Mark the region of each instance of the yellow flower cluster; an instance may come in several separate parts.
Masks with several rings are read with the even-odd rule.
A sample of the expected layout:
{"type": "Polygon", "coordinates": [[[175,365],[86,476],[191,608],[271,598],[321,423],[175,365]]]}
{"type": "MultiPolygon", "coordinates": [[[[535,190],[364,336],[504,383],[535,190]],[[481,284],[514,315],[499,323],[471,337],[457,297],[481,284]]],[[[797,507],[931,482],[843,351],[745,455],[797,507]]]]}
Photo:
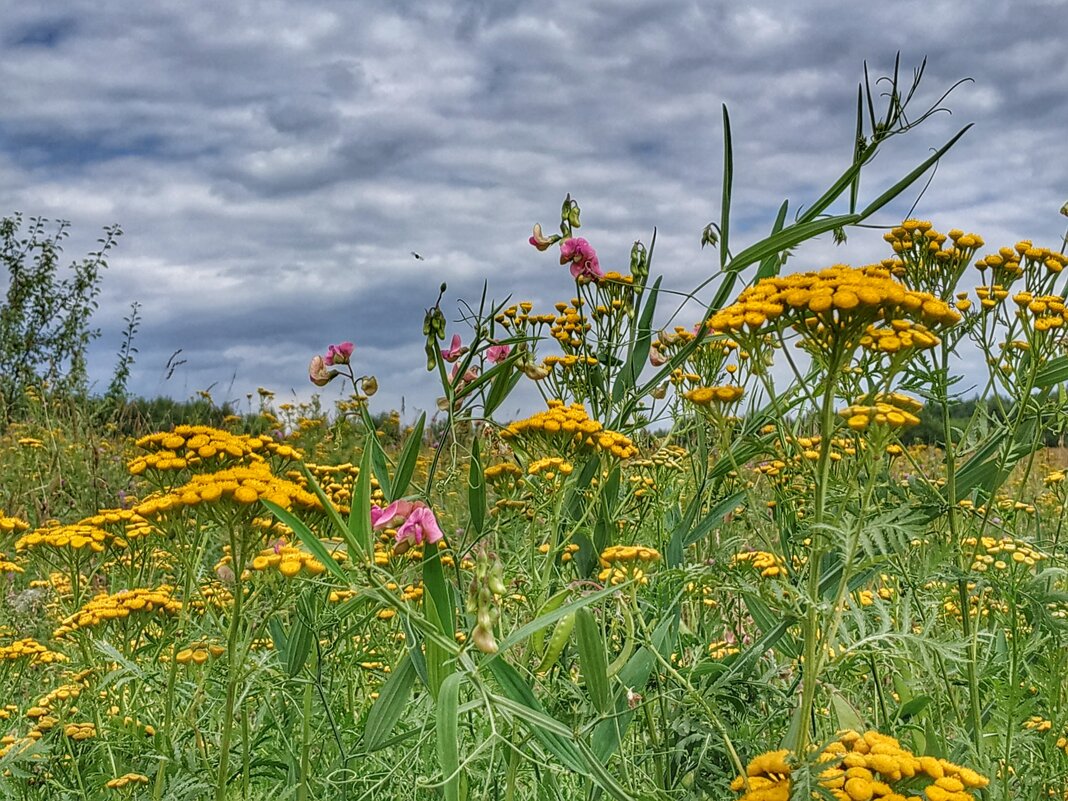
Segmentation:
{"type": "Polygon", "coordinates": [[[141,774],[133,773],[127,773],[122,776],[111,779],[104,785],[108,789],[121,789],[131,785],[147,785],[149,782],[149,778],[141,774]]]}
{"type": "Polygon", "coordinates": [[[37,529],[19,538],[15,544],[16,552],[45,547],[90,551],[98,553],[104,551],[107,544],[112,537],[108,532],[95,526],[84,524],[71,524],[69,525],[55,525],[37,529]]]}
{"type": "Polygon", "coordinates": [[[741,652],[738,647],[725,641],[717,641],[710,644],[708,649],[710,658],[714,660],[719,660],[731,655],[741,652]]]}
{"type": "Polygon", "coordinates": [[[934,347],[941,341],[923,325],[906,320],[895,319],[890,321],[889,326],[879,326],[869,325],[859,341],[861,346],[872,351],[893,354],[908,348],[926,349],[934,347]]]}
{"type": "MultiPolygon", "coordinates": [[[[309,575],[314,576],[322,574],[326,569],[325,565],[314,556],[298,547],[288,544],[282,544],[276,548],[272,547],[261,551],[253,558],[250,566],[252,570],[262,571],[274,568],[286,578],[294,577],[303,570],[309,575]]],[[[341,563],[347,559],[347,552],[338,550],[334,550],[332,554],[334,561],[341,563]]]]}
{"type": "Polygon", "coordinates": [[[182,603],[172,597],[173,588],[167,585],[162,585],[154,589],[140,588],[120,591],[112,595],[101,593],[97,595],[76,612],[62,621],[52,636],[59,638],[78,630],[95,626],[108,621],[127,618],[133,613],[151,613],[156,612],[166,615],[173,615],[182,609],[182,603]]]}
{"type": "Polygon", "coordinates": [[[732,559],[732,565],[749,564],[765,578],[773,578],[781,576],[786,576],[788,572],[784,561],[781,557],[766,551],[755,550],[736,553],[732,559]]]}
{"type": "MultiPolygon", "coordinates": [[[[580,550],[580,546],[575,543],[567,543],[560,551],[560,561],[566,563],[572,561],[574,554],[580,550]]],[[[549,543],[542,543],[538,548],[538,552],[543,555],[548,555],[550,548],[549,543]]]]}
{"type": "MultiPolygon", "coordinates": [[[[305,463],[306,467],[337,510],[343,515],[349,513],[353,487],[359,476],[360,468],[350,463],[335,465],[325,465],[305,463]]],[[[286,473],[286,477],[295,483],[307,489],[305,476],[300,471],[294,470],[286,473]]],[[[378,489],[377,479],[372,475],[370,482],[373,491],[378,489]]]]}
{"type": "Polygon", "coordinates": [[[1052,727],[1052,722],[1040,716],[1031,716],[1031,717],[1023,723],[1023,728],[1040,732],[1041,733],[1048,732],[1052,727]]]}
{"type": "Polygon", "coordinates": [[[623,564],[635,562],[654,563],[660,561],[661,555],[657,550],[646,546],[615,545],[605,548],[601,553],[599,559],[603,568],[615,564],[623,564]]]}
{"type": "Polygon", "coordinates": [[[735,303],[715,313],[708,321],[709,327],[718,332],[755,331],[781,318],[803,330],[812,327],[811,319],[830,330],[846,329],[862,323],[864,327],[880,320],[889,322],[910,317],[929,326],[951,325],[959,321],[960,315],[945,303],[929,293],[910,290],[892,278],[888,270],[878,265],[856,269],[841,264],[817,272],[809,272],[780,277],[765,278],[743,291],[735,303]]]}
{"type": "Polygon", "coordinates": [[[134,510],[143,517],[152,518],[163,513],[208,502],[214,502],[224,498],[243,505],[254,504],[262,498],[288,509],[295,505],[311,509],[322,509],[317,497],[291,481],[274,475],[269,465],[262,462],[255,462],[249,465],[233,467],[213,473],[195,475],[185,484],[165,494],[149,498],[137,505],[134,510]]]}
{"type": "Polygon", "coordinates": [[[0,574],[23,573],[24,571],[22,567],[9,559],[6,553],[0,551],[0,574]]]}
{"type": "Polygon", "coordinates": [[[492,483],[496,483],[513,482],[523,475],[522,468],[511,462],[503,462],[486,468],[483,471],[486,481],[492,483]]]}
{"type": "MultiPolygon", "coordinates": [[[[844,801],[974,801],[973,791],[987,786],[990,780],[975,771],[938,758],[914,755],[893,738],[873,731],[860,734],[853,730],[842,733],[819,754],[818,761],[822,766],[817,780],[831,797],[844,801]],[[894,789],[895,783],[912,780],[908,795],[894,789]],[[927,781],[920,796],[913,788],[916,780],[927,781]]],[[[747,765],[746,776],[739,776],[732,782],[731,789],[742,794],[739,801],[789,801],[792,786],[790,756],[786,749],[758,755],[747,765]]]]}
{"type": "Polygon", "coordinates": [[[68,661],[68,657],[59,652],[52,651],[42,644],[32,638],[24,638],[0,647],[0,662],[7,660],[12,661],[28,657],[31,664],[37,665],[68,661]]]}
{"type": "Polygon", "coordinates": [[[683,393],[683,397],[695,405],[702,407],[708,407],[714,403],[723,404],[729,404],[740,400],[744,393],[744,389],[740,386],[734,385],[724,385],[720,386],[701,386],[690,390],[683,393]]]}
{"type": "Polygon", "coordinates": [[[573,298],[570,305],[561,303],[557,304],[558,316],[553,319],[550,328],[550,335],[559,342],[565,350],[576,350],[582,347],[584,335],[592,328],[585,315],[581,310],[584,302],[581,298],[573,298]]]}
{"type": "Polygon", "coordinates": [[[909,252],[930,254],[938,261],[962,258],[985,245],[983,238],[977,234],[964,232],[959,229],[951,229],[948,233],[948,239],[952,241],[952,248],[942,249],[947,239],[947,235],[934,230],[931,222],[913,219],[903,221],[901,226],[895,227],[883,237],[891,246],[895,253],[900,256],[909,252]]]}
{"type": "Polygon", "coordinates": [[[1025,310],[1033,319],[1033,325],[1036,331],[1045,332],[1051,329],[1064,327],[1065,321],[1065,297],[1058,295],[1041,294],[1037,295],[1031,292],[1025,291],[1013,295],[1013,301],[1021,308],[1021,315],[1025,310]]]}
{"type": "Polygon", "coordinates": [[[1044,267],[1048,274],[1057,275],[1068,265],[1068,257],[1044,247],[1035,247],[1030,240],[1022,240],[1011,247],[1003,247],[995,254],[989,254],[976,262],[976,268],[985,273],[987,269],[991,270],[994,281],[1008,284],[1025,273],[1031,267],[1040,265],[1044,267]]]}
{"type": "Polygon", "coordinates": [[[641,585],[649,584],[645,569],[641,565],[650,565],[660,560],[661,556],[655,549],[643,546],[634,546],[616,545],[607,547],[600,555],[599,560],[602,568],[598,575],[599,582],[606,585],[617,586],[632,580],[641,585]]]}
{"type": "Polygon", "coordinates": [[[1034,568],[1038,562],[1045,560],[1047,556],[1023,541],[1007,536],[997,539],[986,535],[980,538],[970,537],[964,538],[963,543],[966,547],[974,548],[976,553],[971,569],[977,572],[986,572],[991,566],[996,570],[1005,570],[1014,565],[1022,565],[1028,568],[1034,568]]]}
{"type": "Polygon", "coordinates": [[[920,420],[917,414],[922,408],[922,403],[900,393],[877,394],[869,406],[865,397],[856,403],[839,411],[838,414],[845,419],[848,427],[856,431],[863,431],[873,424],[889,426],[895,428],[918,425],[920,420]]]}
{"type": "Polygon", "coordinates": [[[76,741],[83,741],[95,737],[97,733],[95,724],[91,722],[75,722],[67,724],[64,728],[64,735],[69,738],[76,741]]]}
{"type": "Polygon", "coordinates": [[[216,644],[202,643],[196,643],[179,651],[174,658],[175,662],[181,665],[187,665],[191,663],[199,666],[204,664],[210,659],[219,657],[226,652],[225,648],[216,644]]]}
{"type": "Polygon", "coordinates": [[[527,473],[531,475],[544,474],[544,478],[550,481],[555,479],[557,474],[564,476],[570,475],[574,469],[573,465],[569,462],[560,457],[545,457],[534,461],[528,466],[527,473]]]}
{"type": "Polygon", "coordinates": [[[258,461],[263,459],[263,453],[270,453],[282,459],[300,459],[300,453],[289,445],[279,444],[267,437],[253,437],[236,434],[206,426],[196,425],[180,425],[174,431],[150,434],[137,440],[136,446],[150,453],[136,458],[128,464],[129,473],[137,476],[149,469],[160,470],[179,470],[196,466],[209,459],[220,461],[258,461]]]}
{"type": "Polygon", "coordinates": [[[590,419],[584,407],[577,403],[565,406],[562,401],[553,399],[548,402],[548,409],[523,420],[514,422],[501,431],[501,436],[508,441],[520,438],[545,438],[558,441],[562,439],[575,445],[595,448],[621,459],[629,459],[639,451],[632,441],[623,434],[605,429],[600,422],[590,419]]]}
{"type": "Polygon", "coordinates": [[[10,516],[5,516],[2,510],[0,510],[0,533],[5,534],[15,533],[29,529],[29,524],[19,518],[10,516]]]}

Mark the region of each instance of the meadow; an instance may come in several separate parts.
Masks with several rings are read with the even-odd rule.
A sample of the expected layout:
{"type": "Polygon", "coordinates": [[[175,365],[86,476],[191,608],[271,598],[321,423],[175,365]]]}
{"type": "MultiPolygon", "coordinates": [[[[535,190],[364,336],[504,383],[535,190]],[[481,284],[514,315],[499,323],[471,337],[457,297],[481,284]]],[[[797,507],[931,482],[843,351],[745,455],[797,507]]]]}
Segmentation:
{"type": "MultiPolygon", "coordinates": [[[[77,391],[85,320],[55,330],[66,348],[43,375],[25,358],[0,384],[0,798],[299,799],[665,799],[960,801],[1068,798],[1068,548],[1061,546],[1068,482],[1064,243],[1002,242],[915,217],[885,227],[885,246],[865,266],[795,264],[791,250],[816,235],[845,236],[919,181],[956,138],[862,205],[858,177],[886,140],[918,125],[902,113],[912,94],[894,81],[883,116],[861,104],[855,158],[833,185],[790,218],[784,202],[766,239],[732,251],[730,226],[733,156],[726,110],[722,216],[703,233],[720,266],[704,287],[714,297],[690,318],[665,321],[671,296],[655,271],[655,241],[635,244],[627,272],[603,270],[569,195],[550,234],[537,224],[528,243],[559,263],[559,304],[481,300],[450,320],[445,286],[423,321],[428,370],[442,381],[437,414],[412,420],[373,407],[379,382],[360,368],[360,343],[334,343],[310,359],[309,378],[317,387],[349,386],[336,405],[278,403],[268,388],[240,415],[203,397],[187,404],[134,403],[122,392],[132,352],[129,342],[106,398],[77,391]],[[502,419],[499,409],[521,381],[534,385],[544,401],[528,418],[502,419]],[[967,347],[982,355],[984,381],[966,399],[955,356],[967,347]]],[[[0,350],[11,352],[15,301],[8,293],[0,350]]]]}

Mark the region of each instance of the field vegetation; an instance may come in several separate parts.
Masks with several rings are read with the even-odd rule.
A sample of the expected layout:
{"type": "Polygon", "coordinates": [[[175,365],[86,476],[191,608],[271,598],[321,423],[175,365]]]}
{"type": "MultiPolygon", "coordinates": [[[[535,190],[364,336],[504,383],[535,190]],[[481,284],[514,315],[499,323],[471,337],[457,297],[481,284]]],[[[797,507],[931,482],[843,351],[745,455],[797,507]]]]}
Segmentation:
{"type": "Polygon", "coordinates": [[[784,201],[766,238],[738,249],[730,231],[733,153],[726,109],[722,216],[702,234],[719,268],[681,307],[656,270],[655,239],[634,245],[627,269],[605,270],[581,229],[580,205],[568,195],[551,233],[536,224],[529,244],[560,262],[557,305],[481,298],[450,320],[445,285],[423,322],[428,370],[441,379],[437,413],[412,420],[374,407],[379,381],[362,369],[359,343],[334,343],[310,360],[309,379],[320,387],[348,384],[342,401],[286,404],[261,388],[241,414],[204,394],[186,403],[127,397],[139,316],[133,307],[112,384],[101,397],[85,390],[85,356],[92,300],[117,228],[64,280],[57,259],[64,229],[10,217],[0,228],[9,281],[0,330],[0,797],[202,799],[689,799],[905,801],[1068,799],[1068,555],[1065,538],[1068,341],[1065,334],[1065,242],[985,242],[982,235],[915,218],[885,226],[885,243],[864,266],[794,264],[793,248],[820,234],[842,238],[921,182],[964,130],[891,185],[861,192],[860,173],[889,138],[912,132],[936,107],[910,114],[922,68],[911,86],[892,75],[882,96],[861,85],[854,157],[828,191],[796,210],[784,201]],[[503,420],[499,410],[521,381],[533,384],[545,401],[525,419],[503,420]],[[959,353],[974,352],[982,377],[961,382],[959,353]]]}

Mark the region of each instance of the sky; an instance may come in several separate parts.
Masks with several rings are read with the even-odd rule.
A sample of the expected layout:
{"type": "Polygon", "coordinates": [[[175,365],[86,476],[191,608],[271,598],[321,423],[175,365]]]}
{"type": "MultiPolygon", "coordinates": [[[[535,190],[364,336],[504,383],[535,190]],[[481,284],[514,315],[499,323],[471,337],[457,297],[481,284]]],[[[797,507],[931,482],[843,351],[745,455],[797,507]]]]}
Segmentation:
{"type": "MultiPolygon", "coordinates": [[[[921,185],[868,222],[889,227],[914,209],[938,228],[976,231],[994,248],[1023,238],[1058,247],[1067,222],[1058,212],[1068,198],[1068,62],[1064,55],[1068,0],[894,3],[614,1],[554,2],[388,0],[143,3],[136,0],[77,0],[37,5],[0,1],[0,217],[16,212],[72,222],[64,253],[72,259],[92,250],[103,226],[117,222],[125,230],[103,280],[89,370],[99,392],[108,385],[131,302],[142,304],[130,390],[137,395],[185,398],[211,386],[214,399],[240,402],[262,385],[284,400],[309,398],[308,360],[334,342],[353,340],[355,371],[378,378],[374,410],[431,408],[440,389],[424,367],[422,319],[443,281],[449,285],[442,307],[456,332],[461,300],[477,301],[486,281],[490,297],[532,300],[540,310],[574,294],[567,269],[526,243],[535,221],[554,229],[565,193],[581,203],[583,229],[605,268],[626,271],[631,243],[658,231],[653,271],[673,291],[688,292],[717,272],[718,254],[701,246],[701,229],[720,212],[723,103],[730,111],[735,149],[732,249],[739,250],[766,234],[783,199],[795,210],[817,197],[850,163],[858,81],[888,74],[899,51],[905,78],[927,57],[914,109],[934,104],[961,78],[939,113],[889,144],[863,173],[861,200],[874,198],[970,122],[975,125],[942,161],[921,198],[921,185]],[[168,379],[168,359],[180,348],[183,362],[168,379]]],[[[889,254],[877,228],[851,230],[844,246],[825,236],[797,249],[786,272],[877,261],[889,254]]],[[[322,394],[328,404],[340,395],[332,386],[322,394]]]]}

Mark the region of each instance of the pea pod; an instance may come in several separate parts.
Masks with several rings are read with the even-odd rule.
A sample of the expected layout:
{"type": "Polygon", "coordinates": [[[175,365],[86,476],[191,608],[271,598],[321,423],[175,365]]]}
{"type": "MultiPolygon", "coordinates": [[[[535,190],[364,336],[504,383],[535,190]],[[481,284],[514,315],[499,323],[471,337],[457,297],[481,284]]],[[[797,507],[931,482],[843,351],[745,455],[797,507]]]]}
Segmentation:
{"type": "MultiPolygon", "coordinates": [[[[560,591],[549,598],[538,610],[535,616],[535,619],[559,609],[570,596],[570,591],[565,589],[560,591]]],[[[541,628],[531,634],[531,646],[534,653],[538,653],[543,651],[545,640],[545,629],[541,628]]]]}
{"type": "Polygon", "coordinates": [[[575,626],[576,616],[573,612],[564,616],[558,621],[548,642],[542,659],[535,671],[538,674],[543,674],[548,672],[560,657],[569,640],[575,626]]]}

